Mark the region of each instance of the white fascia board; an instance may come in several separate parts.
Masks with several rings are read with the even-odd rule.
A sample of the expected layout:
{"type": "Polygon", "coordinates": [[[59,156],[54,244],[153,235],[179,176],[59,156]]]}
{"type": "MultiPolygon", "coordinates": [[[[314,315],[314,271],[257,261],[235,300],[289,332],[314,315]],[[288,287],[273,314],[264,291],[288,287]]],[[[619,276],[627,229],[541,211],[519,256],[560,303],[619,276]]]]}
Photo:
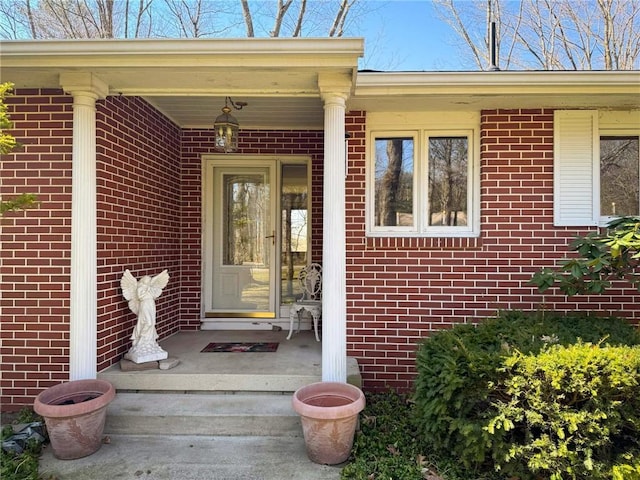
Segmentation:
{"type": "Polygon", "coordinates": [[[238,39],[118,39],[15,41],[3,41],[0,56],[3,66],[27,66],[84,67],[113,65],[118,66],[224,66],[285,66],[293,62],[297,66],[316,66],[357,67],[357,60],[364,53],[364,40],[360,38],[242,38],[238,39]]]}
{"type": "Polygon", "coordinates": [[[516,93],[521,95],[570,92],[575,93],[616,93],[640,95],[640,71],[510,71],[503,72],[359,72],[356,81],[355,96],[394,95],[420,95],[444,93],[453,94],[483,95],[516,93]]]}

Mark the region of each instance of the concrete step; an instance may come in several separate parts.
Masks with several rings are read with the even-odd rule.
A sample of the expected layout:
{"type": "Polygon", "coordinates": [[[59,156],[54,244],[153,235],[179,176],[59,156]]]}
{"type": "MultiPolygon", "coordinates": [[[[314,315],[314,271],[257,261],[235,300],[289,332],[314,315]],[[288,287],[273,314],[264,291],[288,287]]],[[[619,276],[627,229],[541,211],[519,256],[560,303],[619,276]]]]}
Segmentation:
{"type": "Polygon", "coordinates": [[[292,410],[290,394],[246,393],[224,394],[133,393],[118,392],[115,399],[108,407],[105,434],[132,435],[195,435],[218,436],[301,436],[302,432],[299,416],[292,410]]]}
{"type": "Polygon", "coordinates": [[[50,448],[45,448],[40,460],[40,478],[57,478],[67,480],[167,480],[340,480],[341,466],[330,466],[315,464],[307,458],[303,437],[243,437],[143,435],[111,435],[95,454],[71,461],[55,459],[50,448]]]}
{"type": "MultiPolygon", "coordinates": [[[[301,387],[322,380],[320,368],[298,369],[294,371],[280,366],[272,371],[265,371],[261,369],[242,368],[242,365],[235,367],[231,366],[228,371],[205,371],[201,368],[197,369],[190,369],[181,363],[178,367],[168,370],[159,369],[127,372],[121,371],[119,365],[115,365],[98,374],[98,378],[108,381],[113,384],[117,391],[130,391],[141,392],[145,391],[180,392],[284,392],[291,393],[301,387]]],[[[347,382],[360,387],[362,382],[357,360],[351,357],[347,359],[347,382]]]]}
{"type": "Polygon", "coordinates": [[[98,374],[98,378],[109,381],[119,391],[125,390],[136,391],[223,392],[227,391],[276,392],[292,392],[305,385],[322,380],[319,374],[308,374],[220,373],[174,373],[170,370],[151,370],[135,372],[123,372],[118,369],[110,369],[98,374]]]}

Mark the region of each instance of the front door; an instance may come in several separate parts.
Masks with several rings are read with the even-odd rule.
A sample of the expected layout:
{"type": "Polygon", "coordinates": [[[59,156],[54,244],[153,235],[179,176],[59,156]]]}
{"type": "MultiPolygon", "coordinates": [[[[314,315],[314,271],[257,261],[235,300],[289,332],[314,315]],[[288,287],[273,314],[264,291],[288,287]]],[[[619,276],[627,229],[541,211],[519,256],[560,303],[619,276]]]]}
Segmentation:
{"type": "Polygon", "coordinates": [[[212,165],[207,173],[212,176],[213,189],[212,220],[208,225],[212,239],[208,288],[205,302],[206,316],[213,317],[275,318],[275,297],[274,286],[276,233],[274,213],[274,177],[272,164],[254,164],[242,166],[212,165]]]}
{"type": "Polygon", "coordinates": [[[250,319],[249,325],[257,326],[266,322],[273,323],[281,318],[288,320],[288,305],[301,294],[295,280],[297,273],[308,261],[308,220],[308,172],[306,159],[234,158],[205,158],[203,162],[203,216],[204,246],[203,310],[207,328],[235,328],[250,319]]]}

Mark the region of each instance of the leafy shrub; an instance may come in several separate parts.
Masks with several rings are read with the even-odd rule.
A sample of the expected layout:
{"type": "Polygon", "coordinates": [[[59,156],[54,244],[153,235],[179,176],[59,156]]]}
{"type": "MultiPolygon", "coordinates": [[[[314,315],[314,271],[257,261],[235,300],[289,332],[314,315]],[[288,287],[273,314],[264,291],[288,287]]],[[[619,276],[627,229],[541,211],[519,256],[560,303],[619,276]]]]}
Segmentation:
{"type": "Polygon", "coordinates": [[[516,352],[505,360],[501,372],[506,373],[504,383],[494,386],[498,390],[504,390],[510,400],[496,402],[497,413],[489,422],[486,430],[510,447],[494,457],[496,468],[524,479],[547,478],[552,480],[571,479],[611,479],[614,465],[622,478],[629,479],[639,465],[624,464],[626,460],[640,453],[640,347],[601,347],[597,345],[579,343],[568,347],[557,345],[550,346],[536,355],[526,355],[516,352]]]}
{"type": "Polygon", "coordinates": [[[499,370],[505,359],[517,351],[527,354],[535,354],[551,343],[570,345],[581,339],[586,342],[597,343],[606,338],[605,343],[612,345],[640,345],[639,333],[622,320],[597,318],[588,316],[574,317],[555,314],[527,314],[520,312],[505,312],[476,326],[460,325],[427,338],[420,344],[417,354],[417,376],[415,386],[416,415],[419,428],[430,449],[440,456],[455,459],[469,469],[492,469],[492,455],[503,456],[510,448],[505,439],[489,433],[486,427],[491,419],[497,415],[497,401],[509,402],[508,394],[492,386],[503,384],[507,373],[499,370]]]}
{"type": "MultiPolygon", "coordinates": [[[[41,443],[33,439],[29,439],[24,445],[24,449],[20,454],[10,450],[5,450],[4,446],[0,450],[0,479],[5,480],[38,480],[38,474],[39,458],[42,447],[41,443]]],[[[34,422],[42,423],[43,419],[34,413],[32,409],[25,408],[15,415],[14,423],[21,424],[28,424],[34,422]]],[[[10,425],[2,426],[1,437],[1,441],[9,440],[14,437],[14,428],[10,425]]]]}
{"type": "Polygon", "coordinates": [[[536,273],[529,282],[543,292],[555,285],[563,292],[569,296],[579,294],[598,294],[602,293],[611,286],[611,281],[625,279],[640,290],[640,217],[635,216],[618,217],[609,222],[604,233],[594,232],[575,238],[569,246],[569,250],[577,252],[576,256],[561,261],[559,267],[555,269],[545,268],[536,273]]]}
{"type": "Polygon", "coordinates": [[[485,472],[471,472],[459,468],[457,462],[437,457],[427,450],[416,426],[414,413],[415,405],[407,396],[393,391],[367,395],[367,403],[360,420],[360,428],[356,435],[350,462],[341,470],[341,479],[347,480],[504,480],[504,476],[493,471],[485,472]]]}
{"type": "Polygon", "coordinates": [[[421,454],[422,449],[417,439],[414,417],[411,413],[412,405],[405,397],[393,392],[367,396],[367,403],[360,420],[360,429],[356,435],[350,463],[343,468],[340,478],[353,480],[386,479],[423,479],[423,469],[428,468],[421,454]]]}

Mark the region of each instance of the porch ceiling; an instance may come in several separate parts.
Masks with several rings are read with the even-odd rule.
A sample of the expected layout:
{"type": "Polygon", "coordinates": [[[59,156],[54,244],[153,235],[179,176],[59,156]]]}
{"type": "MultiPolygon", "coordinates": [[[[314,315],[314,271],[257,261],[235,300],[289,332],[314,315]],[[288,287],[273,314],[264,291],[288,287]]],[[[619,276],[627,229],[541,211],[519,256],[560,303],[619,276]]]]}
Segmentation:
{"type": "MultiPolygon", "coordinates": [[[[249,104],[241,110],[231,112],[238,120],[242,128],[261,129],[323,129],[323,105],[319,96],[297,96],[259,97],[250,95],[234,94],[231,98],[235,101],[243,101],[249,104]]],[[[215,118],[222,113],[220,109],[224,106],[225,96],[204,96],[200,95],[182,96],[164,96],[146,95],[143,97],[183,128],[207,128],[212,127],[215,118]]]]}

